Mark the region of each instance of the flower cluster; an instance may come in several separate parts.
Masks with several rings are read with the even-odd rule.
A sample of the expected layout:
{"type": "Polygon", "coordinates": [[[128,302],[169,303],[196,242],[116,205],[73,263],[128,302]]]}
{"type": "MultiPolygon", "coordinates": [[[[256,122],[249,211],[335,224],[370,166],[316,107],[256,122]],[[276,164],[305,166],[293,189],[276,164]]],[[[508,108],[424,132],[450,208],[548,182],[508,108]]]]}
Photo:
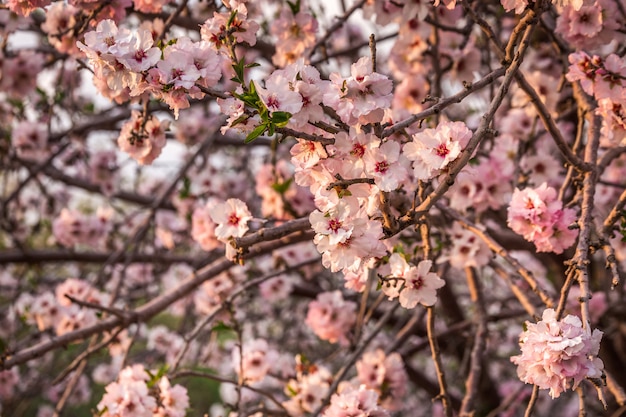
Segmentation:
{"type": "Polygon", "coordinates": [[[101,416],[106,417],[184,417],[189,406],[189,400],[186,389],[179,384],[172,386],[166,377],[162,377],[156,381],[151,380],[151,376],[142,365],[137,364],[123,369],[119,374],[119,378],[105,387],[105,393],[97,408],[101,416]],[[153,385],[157,388],[156,392],[150,389],[148,384],[153,385]]]}
{"type": "Polygon", "coordinates": [[[427,129],[412,136],[413,140],[405,145],[403,149],[405,156],[413,162],[413,166],[414,174],[417,179],[426,180],[431,178],[457,158],[468,143],[472,135],[471,131],[467,127],[464,122],[443,122],[438,125],[436,129],[427,129]]]}
{"type": "Polygon", "coordinates": [[[520,338],[521,355],[512,357],[511,361],[518,366],[518,376],[523,382],[534,384],[543,389],[550,389],[550,397],[557,398],[563,392],[569,389],[575,389],[584,378],[598,378],[602,377],[603,361],[597,357],[601,338],[603,333],[595,328],[592,333],[588,327],[583,328],[581,320],[577,317],[569,315],[561,320],[556,320],[556,312],[552,309],[548,309],[543,312],[542,320],[537,323],[526,323],[527,328],[522,334],[520,338]]]}
{"type": "Polygon", "coordinates": [[[155,45],[155,35],[145,27],[132,31],[123,27],[119,28],[113,20],[102,20],[96,29],[85,34],[85,43],[78,42],[79,49],[85,53],[94,69],[94,82],[102,95],[120,103],[127,101],[129,98],[149,94],[166,102],[174,111],[176,118],[180,109],[189,107],[188,95],[198,99],[204,95],[198,86],[213,87],[221,77],[220,67],[222,59],[208,42],[193,42],[190,38],[183,37],[161,49],[155,45]]]}
{"type": "Polygon", "coordinates": [[[93,304],[107,306],[110,300],[109,295],[96,289],[86,281],[75,278],[69,278],[57,286],[54,293],[50,291],[35,296],[25,293],[17,300],[17,311],[25,320],[29,324],[36,325],[38,329],[42,331],[52,327],[58,336],[91,325],[97,321],[96,310],[89,308],[81,307],[70,300],[66,295],[70,296],[76,300],[93,304]]]}
{"type": "Polygon", "coordinates": [[[320,293],[317,298],[310,303],[305,323],[309,326],[318,337],[331,343],[339,343],[343,346],[348,345],[349,341],[347,335],[356,321],[356,303],[344,300],[340,291],[320,293]]]}
{"type": "Polygon", "coordinates": [[[376,392],[362,385],[357,388],[352,386],[348,386],[336,394],[332,395],[330,404],[322,414],[323,417],[365,416],[372,417],[389,417],[389,413],[377,404],[378,396],[376,392]]]}
{"type": "Polygon", "coordinates": [[[515,189],[508,211],[508,224],[511,229],[536,245],[538,251],[560,253],[573,244],[578,234],[577,230],[568,227],[576,220],[575,210],[568,208],[563,208],[562,203],[557,197],[556,190],[545,183],[537,188],[527,188],[523,190],[515,189]]]}
{"type": "Polygon", "coordinates": [[[602,116],[603,123],[602,128],[603,145],[608,147],[623,146],[626,139],[626,59],[615,54],[610,54],[604,58],[597,55],[590,56],[583,51],[569,54],[570,67],[566,77],[571,82],[579,81],[584,91],[598,100],[598,108],[595,112],[602,116]]]}
{"type": "Polygon", "coordinates": [[[333,379],[332,373],[325,367],[306,363],[307,362],[299,354],[296,358],[296,377],[289,380],[285,387],[285,391],[290,397],[288,401],[283,402],[283,406],[288,410],[291,415],[298,416],[303,416],[307,413],[311,413],[319,407],[327,394],[333,379]]]}
{"type": "Polygon", "coordinates": [[[382,407],[389,410],[397,410],[403,407],[403,398],[407,391],[408,376],[405,370],[402,358],[399,353],[393,353],[387,356],[382,349],[378,349],[372,352],[366,352],[361,359],[356,364],[358,381],[363,384],[368,388],[376,391],[379,396],[382,407]]]}
{"type": "Polygon", "coordinates": [[[435,304],[437,300],[437,290],[446,284],[435,272],[430,272],[432,265],[432,261],[428,260],[423,260],[416,266],[409,265],[402,255],[395,253],[390,256],[389,261],[390,274],[385,278],[382,287],[383,292],[391,299],[399,297],[400,304],[405,308],[410,309],[415,307],[419,303],[425,306],[431,306],[435,304]]]}
{"type": "Polygon", "coordinates": [[[93,215],[86,215],[77,211],[63,208],[59,216],[54,221],[52,225],[53,234],[57,241],[61,244],[68,247],[72,247],[77,244],[99,247],[103,246],[104,241],[112,228],[111,220],[112,214],[112,210],[98,208],[97,212],[93,215]]]}

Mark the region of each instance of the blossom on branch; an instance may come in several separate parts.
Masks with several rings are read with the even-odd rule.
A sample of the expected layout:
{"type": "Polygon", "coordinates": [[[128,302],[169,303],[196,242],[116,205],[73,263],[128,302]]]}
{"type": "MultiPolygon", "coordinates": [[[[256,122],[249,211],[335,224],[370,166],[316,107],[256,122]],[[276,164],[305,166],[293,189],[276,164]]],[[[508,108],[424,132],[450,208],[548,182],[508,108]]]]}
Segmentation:
{"type": "Polygon", "coordinates": [[[581,320],[575,316],[569,315],[558,321],[554,309],[546,309],[543,313],[542,320],[535,324],[526,322],[527,329],[520,336],[521,355],[512,357],[511,361],[518,366],[517,371],[519,377],[523,382],[537,385],[540,389],[549,389],[551,398],[557,398],[563,392],[569,389],[575,389],[586,378],[601,378],[603,369],[603,361],[597,357],[603,332],[596,329],[591,332],[588,326],[583,327],[581,320]]]}

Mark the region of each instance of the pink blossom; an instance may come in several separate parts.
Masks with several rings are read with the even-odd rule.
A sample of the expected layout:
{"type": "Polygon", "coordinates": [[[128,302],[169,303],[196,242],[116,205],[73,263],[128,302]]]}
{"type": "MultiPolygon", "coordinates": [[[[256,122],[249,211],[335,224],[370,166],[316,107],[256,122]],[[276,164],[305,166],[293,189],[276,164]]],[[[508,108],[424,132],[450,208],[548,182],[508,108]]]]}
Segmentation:
{"type": "Polygon", "coordinates": [[[289,400],[282,404],[292,415],[301,416],[305,413],[311,413],[321,405],[331,385],[333,377],[331,373],[326,367],[313,365],[307,366],[299,354],[296,358],[297,365],[296,372],[296,378],[289,380],[285,388],[286,393],[290,396],[289,400]]]}
{"type": "Polygon", "coordinates": [[[256,339],[245,342],[241,348],[241,354],[239,347],[235,346],[232,351],[232,364],[237,373],[247,382],[252,382],[261,381],[267,374],[278,358],[278,353],[274,350],[270,348],[266,340],[262,339],[256,339]]]}
{"type": "Polygon", "coordinates": [[[19,380],[19,376],[18,369],[15,367],[10,369],[0,371],[0,401],[4,402],[11,399],[15,393],[16,386],[18,385],[19,380]]]}
{"type": "Polygon", "coordinates": [[[169,126],[169,121],[159,121],[156,117],[150,116],[146,121],[141,113],[137,111],[132,112],[131,120],[123,125],[117,141],[121,150],[127,153],[141,165],[149,165],[159,156],[166,143],[165,132],[169,126]]]}
{"type": "Polygon", "coordinates": [[[436,290],[444,286],[445,282],[435,273],[430,271],[433,262],[429,260],[423,260],[415,267],[411,267],[404,273],[404,284],[399,295],[399,301],[402,307],[409,309],[413,308],[419,303],[425,306],[432,306],[437,302],[436,290]]]}
{"type": "Polygon", "coordinates": [[[232,237],[241,237],[246,233],[249,227],[247,223],[252,219],[252,215],[248,209],[246,203],[238,199],[232,198],[223,203],[218,203],[214,205],[210,213],[211,218],[217,225],[215,232],[216,237],[222,241],[226,241],[232,237]]]}
{"type": "Polygon", "coordinates": [[[271,34],[277,38],[276,47],[276,51],[272,58],[272,62],[279,67],[283,67],[294,62],[300,57],[307,55],[310,49],[315,43],[318,24],[316,19],[311,14],[300,11],[294,15],[290,8],[284,6],[279,17],[274,21],[270,28],[271,34]]]}
{"type": "Polygon", "coordinates": [[[48,41],[61,53],[75,54],[79,52],[76,45],[75,31],[74,28],[77,23],[75,16],[79,13],[79,9],[63,2],[55,2],[47,9],[45,22],[41,25],[41,29],[48,34],[48,41]]]}
{"type": "Polygon", "coordinates": [[[158,13],[162,11],[163,6],[169,4],[171,0],[133,0],[134,9],[140,12],[147,13],[158,13]]]}
{"type": "Polygon", "coordinates": [[[568,228],[576,218],[575,210],[568,208],[562,208],[562,202],[556,199],[556,191],[545,183],[536,189],[527,188],[522,191],[515,189],[508,211],[508,225],[514,231],[524,236],[526,240],[534,242],[539,252],[549,252],[562,253],[565,249],[573,244],[577,236],[577,231],[568,228]]]}
{"type": "Polygon", "coordinates": [[[330,404],[322,414],[323,417],[343,417],[352,416],[375,417],[388,417],[389,413],[384,409],[377,405],[378,399],[378,394],[373,390],[366,388],[363,384],[357,388],[352,386],[347,386],[340,392],[332,395],[330,404]]]}
{"type": "Polygon", "coordinates": [[[126,367],[120,373],[118,381],[112,382],[105,387],[105,393],[97,406],[97,408],[103,417],[153,417],[153,411],[157,406],[156,400],[150,393],[146,383],[148,379],[148,374],[141,365],[135,365],[132,367],[126,367]]]}
{"type": "Polygon", "coordinates": [[[356,320],[356,303],[344,300],[340,291],[327,292],[320,293],[315,300],[310,302],[307,316],[305,322],[321,340],[325,340],[331,343],[339,343],[343,346],[347,346],[349,342],[347,334],[351,329],[356,320]]]}
{"type": "Polygon", "coordinates": [[[266,88],[261,87],[258,83],[255,83],[256,89],[260,99],[271,114],[276,111],[280,111],[287,112],[291,114],[297,114],[301,109],[303,104],[301,95],[290,87],[290,83],[282,74],[275,72],[266,81],[266,88]]]}
{"type": "Polygon", "coordinates": [[[256,45],[256,33],[260,26],[253,20],[248,20],[247,15],[248,11],[244,3],[239,3],[236,8],[227,13],[221,13],[214,12],[213,18],[208,19],[201,27],[201,33],[202,39],[212,44],[216,50],[221,49],[227,36],[227,31],[232,32],[237,43],[247,43],[251,46],[256,45]],[[235,14],[230,25],[228,24],[231,14],[235,14]]]}
{"type": "Polygon", "coordinates": [[[159,382],[159,404],[160,404],[153,417],[185,417],[188,408],[190,404],[186,388],[178,384],[172,386],[167,377],[162,377],[159,382]]]}
{"type": "Polygon", "coordinates": [[[215,234],[215,229],[217,226],[212,219],[211,214],[217,202],[213,200],[209,200],[204,206],[197,207],[192,214],[192,221],[191,236],[201,247],[204,251],[210,251],[220,246],[221,245],[215,234]]]}
{"type": "Polygon", "coordinates": [[[458,222],[454,222],[450,230],[450,244],[442,257],[438,258],[438,262],[443,262],[447,261],[455,268],[462,270],[467,267],[482,267],[488,264],[493,257],[493,254],[485,242],[479,238],[472,232],[463,228],[458,222]]]}
{"type": "Polygon", "coordinates": [[[436,129],[426,129],[418,134],[413,135],[413,141],[404,145],[403,151],[406,157],[413,162],[414,174],[418,179],[426,180],[430,178],[457,158],[472,136],[472,133],[463,122],[443,122],[438,125],[436,129]]]}
{"type": "Polygon", "coordinates": [[[396,352],[386,355],[382,349],[378,349],[372,352],[366,352],[361,359],[356,364],[357,373],[359,382],[368,388],[377,392],[381,401],[381,405],[387,409],[392,410],[396,410],[402,407],[403,403],[403,398],[407,391],[408,377],[404,367],[404,363],[401,356],[396,352]]]}
{"type": "Polygon", "coordinates": [[[323,97],[324,104],[334,109],[340,117],[343,122],[352,125],[358,123],[364,124],[382,121],[383,115],[383,110],[390,107],[393,96],[391,92],[393,87],[391,80],[383,75],[372,71],[370,57],[364,57],[351,66],[351,76],[345,80],[337,73],[331,74],[330,79],[331,83],[327,84],[323,97]]]}
{"type": "Polygon", "coordinates": [[[408,177],[408,172],[400,158],[400,144],[394,141],[387,141],[373,150],[365,160],[365,171],[366,175],[373,177],[376,184],[380,190],[389,192],[399,188],[400,184],[404,182],[408,177]]]}
{"type": "Polygon", "coordinates": [[[565,40],[580,49],[589,49],[603,45],[610,42],[616,36],[615,32],[620,26],[618,19],[619,13],[614,2],[609,0],[604,0],[586,1],[579,7],[572,6],[579,6],[580,0],[576,0],[576,4],[569,5],[564,7],[557,20],[556,33],[560,34],[565,40]]]}
{"type": "Polygon", "coordinates": [[[32,160],[40,160],[44,158],[47,153],[46,150],[48,142],[48,133],[47,128],[44,124],[38,123],[34,123],[26,121],[22,121],[14,127],[11,137],[12,146],[15,148],[17,155],[21,158],[32,160]]]}
{"type": "Polygon", "coordinates": [[[52,0],[7,0],[7,5],[9,9],[17,14],[24,16],[27,16],[35,9],[44,7],[50,4],[52,0]]]}
{"type": "Polygon", "coordinates": [[[512,357],[511,361],[518,366],[517,373],[522,382],[534,384],[543,389],[550,389],[550,397],[557,398],[563,392],[569,389],[575,389],[584,378],[598,378],[602,377],[603,363],[597,356],[599,351],[602,332],[594,328],[593,334],[588,326],[583,327],[581,320],[577,317],[569,315],[562,320],[556,321],[556,312],[552,309],[546,309],[543,314],[542,320],[537,323],[526,323],[526,329],[520,336],[521,355],[512,357]]]}
{"type": "Polygon", "coordinates": [[[64,208],[59,215],[53,222],[52,227],[53,235],[60,244],[70,247],[79,244],[87,245],[95,247],[102,247],[108,234],[112,227],[110,219],[113,213],[109,210],[101,208],[93,215],[86,215],[77,211],[64,208]]]}

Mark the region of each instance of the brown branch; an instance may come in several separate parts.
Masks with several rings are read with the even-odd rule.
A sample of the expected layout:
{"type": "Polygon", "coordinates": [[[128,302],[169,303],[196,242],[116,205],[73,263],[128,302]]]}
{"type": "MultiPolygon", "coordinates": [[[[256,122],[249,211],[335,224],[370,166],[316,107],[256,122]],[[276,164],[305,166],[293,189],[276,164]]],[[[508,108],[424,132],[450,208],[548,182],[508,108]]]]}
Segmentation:
{"type": "Polygon", "coordinates": [[[271,228],[262,228],[253,233],[244,236],[239,238],[234,238],[231,242],[232,246],[240,250],[241,253],[245,253],[251,246],[260,242],[265,242],[279,239],[293,233],[306,231],[310,229],[311,225],[308,217],[304,217],[297,219],[288,221],[278,226],[271,228]]]}
{"type": "MultiPolygon", "coordinates": [[[[35,264],[44,263],[67,262],[92,263],[103,263],[112,257],[112,252],[78,252],[62,249],[42,249],[38,250],[6,250],[0,251],[0,264],[19,263],[35,264]]],[[[194,256],[178,254],[165,253],[151,254],[142,253],[133,255],[132,261],[137,262],[148,262],[165,265],[179,263],[185,263],[194,264],[207,256],[206,254],[194,256]]],[[[116,260],[116,263],[125,263],[129,258],[129,254],[124,254],[116,260]]]]}
{"type": "Polygon", "coordinates": [[[360,8],[365,4],[366,0],[359,0],[351,7],[330,26],[325,33],[316,42],[311,49],[309,53],[309,58],[311,58],[317,49],[323,45],[349,18],[354,12],[360,8]]]}
{"type": "Polygon", "coordinates": [[[473,345],[470,356],[470,369],[465,383],[466,391],[459,413],[460,417],[469,417],[474,415],[475,411],[475,402],[477,397],[481,375],[483,372],[483,357],[486,346],[487,332],[487,315],[480,285],[477,274],[475,269],[470,266],[465,269],[471,300],[475,308],[477,326],[473,345]]]}
{"type": "MultiPolygon", "coordinates": [[[[234,264],[226,259],[221,259],[199,270],[182,281],[177,287],[139,307],[135,310],[130,310],[127,318],[123,319],[119,317],[110,317],[90,326],[76,330],[26,348],[14,353],[7,354],[0,358],[0,369],[8,369],[39,357],[50,351],[65,346],[76,341],[84,339],[92,335],[109,331],[120,326],[126,327],[134,323],[142,323],[147,321],[164,310],[178,300],[188,295],[204,282],[231,268],[234,264]]],[[[249,259],[269,253],[278,248],[303,241],[303,239],[311,239],[306,235],[300,235],[260,245],[249,251],[244,257],[249,259]]]]}
{"type": "Polygon", "coordinates": [[[437,188],[433,191],[423,200],[421,204],[410,211],[400,219],[400,228],[402,229],[414,223],[416,218],[425,213],[435,204],[437,200],[443,196],[452,185],[461,169],[467,164],[482,141],[491,130],[489,127],[497,110],[500,106],[506,95],[511,83],[523,60],[525,52],[529,46],[532,32],[536,23],[536,19],[530,21],[529,25],[525,28],[523,38],[520,45],[510,66],[506,69],[506,73],[502,83],[491,103],[488,110],[483,116],[479,126],[466,147],[459,157],[452,163],[447,173],[441,176],[437,188]]]}
{"type": "Polygon", "coordinates": [[[552,308],[554,302],[551,296],[543,290],[530,271],[523,266],[514,258],[497,242],[481,229],[455,211],[441,204],[436,206],[459,222],[461,226],[471,231],[485,242],[491,250],[500,256],[512,266],[513,266],[531,288],[540,298],[548,308],[552,308]]]}
{"type": "Polygon", "coordinates": [[[415,114],[402,121],[387,127],[380,137],[385,138],[399,132],[404,129],[417,122],[439,113],[452,104],[460,103],[463,99],[475,92],[491,84],[506,73],[506,67],[501,67],[488,74],[480,80],[471,84],[466,84],[465,88],[456,94],[447,98],[440,100],[435,104],[421,112],[415,114]]]}
{"type": "Polygon", "coordinates": [[[442,401],[443,410],[446,417],[453,417],[453,411],[449,393],[447,387],[444,370],[438,343],[435,334],[435,324],[434,307],[427,307],[428,314],[427,315],[427,326],[428,340],[430,345],[432,357],[434,363],[440,390],[437,398],[442,401]]]}

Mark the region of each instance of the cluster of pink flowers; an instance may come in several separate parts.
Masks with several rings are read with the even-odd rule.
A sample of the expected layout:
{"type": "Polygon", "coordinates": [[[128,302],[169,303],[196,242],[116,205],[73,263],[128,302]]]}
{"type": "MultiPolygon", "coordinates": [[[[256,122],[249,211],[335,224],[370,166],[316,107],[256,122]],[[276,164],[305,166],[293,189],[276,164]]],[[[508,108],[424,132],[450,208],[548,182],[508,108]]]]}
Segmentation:
{"type": "Polygon", "coordinates": [[[330,75],[330,82],[324,94],[323,99],[324,104],[334,109],[344,123],[349,125],[373,123],[382,121],[384,114],[384,110],[391,107],[393,83],[387,76],[372,71],[371,58],[363,57],[351,66],[351,76],[345,79],[335,72],[330,75]]]}
{"type": "Polygon", "coordinates": [[[570,67],[566,77],[571,82],[579,81],[583,89],[587,94],[592,95],[598,100],[598,108],[596,112],[603,117],[602,135],[604,140],[603,145],[612,147],[624,145],[626,138],[626,59],[615,54],[611,54],[603,58],[597,55],[590,56],[583,51],[569,54],[570,67]]]}
{"type": "Polygon", "coordinates": [[[85,33],[85,43],[78,42],[79,49],[85,53],[94,68],[94,81],[97,87],[104,96],[122,103],[133,97],[137,97],[147,94],[164,101],[173,109],[177,118],[179,109],[189,107],[188,96],[200,99],[203,95],[198,86],[209,87],[214,86],[221,77],[220,67],[222,59],[209,42],[193,42],[190,38],[183,37],[161,49],[155,45],[155,34],[147,28],[140,28],[134,31],[124,28],[118,28],[114,20],[102,20],[95,30],[85,33]]]}
{"type": "Polygon", "coordinates": [[[388,410],[397,410],[403,408],[403,398],[407,391],[407,386],[408,378],[402,358],[399,353],[393,353],[387,356],[381,348],[371,352],[366,352],[361,359],[356,363],[357,375],[359,383],[364,385],[369,389],[373,390],[379,395],[380,405],[388,410]]]}
{"type": "Polygon", "coordinates": [[[288,64],[294,63],[299,57],[306,56],[315,43],[318,26],[318,22],[311,14],[300,10],[296,12],[288,7],[283,7],[279,17],[272,24],[270,30],[271,34],[276,37],[276,51],[272,59],[273,63],[279,67],[283,67],[288,64]]]}
{"type": "Polygon", "coordinates": [[[558,200],[556,190],[544,183],[537,188],[527,188],[523,190],[515,189],[508,211],[508,224],[511,229],[536,245],[538,251],[560,253],[573,244],[578,234],[577,230],[569,228],[576,219],[576,212],[570,208],[563,208],[562,202],[558,200]]]}
{"type": "Polygon", "coordinates": [[[348,333],[356,321],[356,303],[344,300],[340,291],[320,293],[315,300],[310,302],[307,316],[305,322],[321,340],[326,340],[331,343],[338,343],[343,346],[349,345],[348,333]]]}
{"type": "Polygon", "coordinates": [[[232,351],[232,364],[238,375],[247,383],[261,381],[268,373],[277,361],[279,356],[277,351],[269,347],[267,341],[263,339],[254,339],[245,342],[241,347],[235,346],[232,351]]]}
{"type": "Polygon", "coordinates": [[[151,381],[150,375],[142,365],[129,366],[120,371],[118,380],[106,386],[104,395],[97,408],[102,417],[184,417],[189,406],[189,400],[186,388],[177,384],[172,386],[166,377],[162,377],[157,381],[151,381]],[[149,387],[149,383],[154,386],[155,390],[149,387]]]}
{"type": "Polygon", "coordinates": [[[109,295],[96,289],[86,281],[75,278],[69,278],[56,287],[55,293],[47,292],[34,296],[27,293],[22,294],[16,303],[16,311],[30,324],[36,325],[40,331],[50,328],[54,328],[56,334],[61,335],[93,324],[97,321],[96,310],[79,306],[66,297],[66,294],[77,300],[93,304],[106,306],[110,299],[109,295]]]}
{"type": "Polygon", "coordinates": [[[445,285],[445,281],[440,278],[436,273],[430,272],[432,265],[432,261],[428,260],[423,260],[416,266],[409,265],[404,257],[398,253],[394,253],[390,256],[388,267],[390,268],[390,272],[384,279],[382,290],[390,299],[398,298],[401,306],[408,309],[415,308],[418,303],[427,306],[431,306],[435,304],[437,300],[437,290],[445,285]]]}
{"type": "Polygon", "coordinates": [[[322,264],[334,272],[342,270],[355,272],[364,266],[364,260],[373,257],[383,257],[385,249],[380,240],[383,236],[382,227],[379,221],[369,220],[356,199],[344,198],[338,201],[336,205],[323,212],[316,210],[309,216],[312,227],[316,234],[314,241],[319,251],[322,255],[322,264]]]}
{"type": "Polygon", "coordinates": [[[322,414],[323,417],[367,416],[368,417],[389,417],[388,411],[378,405],[378,394],[373,390],[367,388],[363,385],[357,388],[349,385],[332,396],[330,405],[326,408],[322,414]]]}
{"type": "Polygon", "coordinates": [[[246,43],[253,47],[256,43],[256,33],[260,27],[258,23],[253,20],[248,20],[248,11],[246,5],[242,2],[236,1],[231,6],[230,2],[223,2],[230,10],[223,13],[214,12],[213,18],[208,19],[201,27],[200,32],[202,39],[211,44],[214,49],[227,54],[224,50],[228,48],[227,42],[233,37],[236,43],[246,43]]]}
{"type": "Polygon", "coordinates": [[[517,372],[520,379],[526,383],[534,384],[543,389],[550,389],[550,397],[557,398],[563,392],[569,389],[574,389],[586,378],[598,378],[602,377],[603,363],[597,356],[599,351],[600,341],[603,333],[595,328],[592,333],[588,326],[583,327],[581,321],[578,317],[569,315],[561,320],[556,320],[556,312],[552,309],[548,309],[543,312],[542,320],[537,323],[526,323],[526,329],[522,334],[520,338],[521,355],[512,357],[511,361],[518,366],[517,372]]]}
{"type": "Polygon", "coordinates": [[[586,0],[577,8],[571,6],[565,6],[558,17],[555,32],[560,35],[568,42],[577,48],[590,50],[588,49],[600,48],[613,40],[621,26],[620,19],[620,13],[615,1],[607,0],[586,0]]]}
{"type": "Polygon", "coordinates": [[[103,246],[104,242],[112,228],[111,218],[113,214],[112,210],[99,207],[94,215],[87,215],[75,210],[63,209],[57,218],[53,221],[52,228],[53,235],[57,241],[64,246],[71,247],[80,244],[97,248],[103,246]]]}
{"type": "Polygon", "coordinates": [[[290,415],[297,416],[303,416],[313,412],[321,405],[324,398],[328,393],[331,384],[333,380],[332,374],[326,367],[319,365],[306,364],[301,355],[296,356],[296,377],[289,380],[285,387],[285,392],[290,397],[288,401],[283,402],[283,406],[289,411],[290,415]]]}
{"type": "Polygon", "coordinates": [[[48,138],[48,132],[46,126],[38,123],[34,123],[26,121],[22,121],[15,126],[12,132],[12,138],[11,136],[12,145],[19,157],[29,160],[43,160],[47,154],[48,138]]]}
{"type": "MultiPolygon", "coordinates": [[[[508,11],[515,9],[515,13],[520,14],[524,11],[528,4],[528,0],[501,0],[501,5],[508,11]]],[[[572,8],[577,11],[580,10],[585,0],[552,0],[552,3],[556,3],[562,6],[566,6],[571,5],[572,8]]]]}
{"type": "Polygon", "coordinates": [[[468,143],[472,135],[472,133],[463,122],[442,122],[434,129],[428,129],[413,135],[413,140],[405,145],[403,149],[405,156],[413,162],[413,166],[414,174],[417,179],[426,180],[430,179],[457,158],[468,143]]]}
{"type": "Polygon", "coordinates": [[[121,150],[127,153],[141,165],[149,165],[160,155],[163,148],[166,144],[165,132],[169,126],[169,121],[160,122],[156,117],[152,116],[145,117],[138,111],[133,111],[131,119],[122,126],[117,142],[121,150]]]}

